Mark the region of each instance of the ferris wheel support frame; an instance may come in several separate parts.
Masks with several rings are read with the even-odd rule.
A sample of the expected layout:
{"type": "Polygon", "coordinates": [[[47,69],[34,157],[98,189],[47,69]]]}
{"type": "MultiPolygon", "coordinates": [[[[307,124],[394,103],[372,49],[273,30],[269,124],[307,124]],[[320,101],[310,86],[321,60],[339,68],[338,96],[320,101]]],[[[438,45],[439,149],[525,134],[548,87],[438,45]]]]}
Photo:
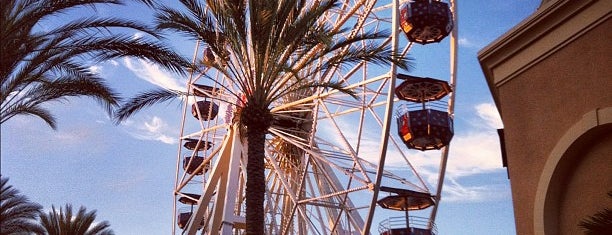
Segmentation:
{"type": "Polygon", "coordinates": [[[204,226],[209,226],[212,234],[231,234],[231,229],[237,224],[244,224],[244,218],[233,215],[233,210],[234,206],[226,206],[229,205],[236,205],[237,193],[238,189],[236,187],[239,183],[239,173],[242,150],[243,147],[238,136],[237,125],[233,125],[229,128],[229,132],[223,142],[219,160],[213,168],[205,187],[204,194],[199,198],[197,207],[190,220],[186,230],[187,234],[195,234],[200,226],[201,220],[206,219],[204,226]],[[209,209],[207,203],[214,196],[216,202],[213,207],[212,218],[204,218],[205,212],[209,209]]]}
{"type": "MultiPolygon", "coordinates": [[[[369,235],[376,205],[384,168],[386,157],[391,121],[394,99],[395,99],[394,95],[397,65],[392,64],[389,72],[390,80],[389,89],[387,99],[387,106],[386,108],[383,126],[383,130],[381,134],[381,142],[379,163],[377,169],[372,198],[369,211],[365,222],[365,226],[362,232],[363,235],[369,235]]],[[[398,46],[399,24],[398,20],[399,14],[399,0],[393,0],[392,7],[393,11],[392,16],[392,52],[395,53],[398,51],[398,46]]]]}
{"type": "MultiPolygon", "coordinates": [[[[182,144],[182,139],[179,138],[179,143],[177,153],[177,160],[175,170],[176,174],[175,175],[175,181],[173,195],[175,198],[178,193],[177,189],[178,187],[179,177],[180,161],[182,149],[181,142],[182,144]]],[[[188,104],[185,101],[182,106],[181,127],[185,125],[188,104]]],[[[192,59],[192,63],[195,63],[197,61],[197,57],[200,41],[196,41],[196,43],[192,59]]],[[[175,235],[175,226],[177,223],[177,218],[173,214],[172,223],[173,228],[172,231],[172,235],[175,235]]],[[[191,72],[188,79],[187,86],[190,84],[194,76],[193,72],[191,72]]],[[[177,212],[177,201],[173,199],[173,212],[177,212]]],[[[183,137],[184,131],[182,127],[178,135],[183,137]]]]}
{"type": "MultiPolygon", "coordinates": [[[[451,32],[450,37],[450,83],[452,92],[449,99],[448,104],[448,111],[449,115],[454,118],[454,110],[456,89],[457,67],[458,33],[458,24],[457,5],[456,0],[450,0],[452,17],[454,26],[451,32]]],[[[439,176],[438,183],[436,193],[434,198],[435,204],[431,212],[428,227],[430,229],[434,226],[434,222],[437,214],[438,207],[441,197],[443,186],[450,147],[450,143],[443,149],[442,158],[440,163],[439,176]]]]}

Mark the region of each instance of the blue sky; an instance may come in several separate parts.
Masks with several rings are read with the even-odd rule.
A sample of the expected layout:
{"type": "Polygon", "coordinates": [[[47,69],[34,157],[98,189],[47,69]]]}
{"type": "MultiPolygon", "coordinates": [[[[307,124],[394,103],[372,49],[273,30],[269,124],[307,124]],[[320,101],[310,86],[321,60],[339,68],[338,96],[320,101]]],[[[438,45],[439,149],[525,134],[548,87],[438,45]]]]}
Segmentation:
{"type": "MultiPolygon", "coordinates": [[[[10,178],[9,182],[34,201],[48,208],[68,203],[97,210],[99,219],[108,220],[116,234],[170,234],[172,227],[172,207],[178,131],[180,127],[181,104],[177,102],[155,106],[120,125],[114,125],[96,103],[88,99],[72,99],[59,103],[52,103],[48,105],[58,119],[58,131],[51,130],[42,120],[19,115],[1,125],[1,174],[10,178]]],[[[529,0],[506,1],[498,0],[459,0],[459,60],[455,114],[456,133],[452,143],[442,201],[437,218],[439,234],[515,234],[511,197],[506,171],[502,166],[496,130],[501,125],[476,57],[478,51],[535,11],[541,1],[529,0]]],[[[184,87],[184,80],[133,59],[121,59],[93,65],[91,69],[105,75],[111,85],[126,96],[156,86],[175,88],[184,87]]],[[[448,77],[448,39],[435,46],[415,46],[409,53],[416,61],[416,68],[411,74],[435,77],[448,77]]],[[[150,13],[142,8],[126,7],[114,10],[100,8],[97,13],[109,15],[115,14],[148,22],[150,13]]],[[[170,44],[180,52],[189,57],[194,43],[171,37],[170,44]]]]}

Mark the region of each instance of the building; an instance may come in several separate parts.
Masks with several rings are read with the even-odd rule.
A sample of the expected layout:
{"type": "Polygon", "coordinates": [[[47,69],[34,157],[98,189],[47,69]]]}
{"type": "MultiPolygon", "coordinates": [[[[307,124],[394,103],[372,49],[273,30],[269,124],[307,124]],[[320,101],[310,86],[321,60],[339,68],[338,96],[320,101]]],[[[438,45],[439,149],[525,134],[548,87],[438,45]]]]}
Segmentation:
{"type": "Polygon", "coordinates": [[[612,199],[606,194],[612,191],[612,22],[611,18],[612,0],[544,0],[536,12],[479,52],[478,58],[504,124],[501,139],[512,192],[517,234],[583,234],[578,224],[581,220],[606,208],[612,208],[612,199]]]}

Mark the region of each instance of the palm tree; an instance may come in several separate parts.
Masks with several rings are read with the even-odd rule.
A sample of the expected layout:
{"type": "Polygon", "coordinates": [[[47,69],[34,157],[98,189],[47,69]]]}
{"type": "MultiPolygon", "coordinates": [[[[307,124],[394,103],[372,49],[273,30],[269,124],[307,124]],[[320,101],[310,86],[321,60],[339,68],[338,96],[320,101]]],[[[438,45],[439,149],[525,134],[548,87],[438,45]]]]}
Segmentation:
{"type": "MultiPolygon", "coordinates": [[[[298,0],[269,1],[221,0],[207,0],[205,5],[196,0],[180,0],[188,11],[184,12],[162,6],[156,16],[158,29],[174,31],[204,43],[218,58],[214,61],[203,61],[206,65],[218,70],[239,87],[240,93],[245,95],[246,102],[239,115],[239,124],[245,129],[248,149],[246,193],[246,234],[264,234],[264,218],[263,209],[265,192],[264,165],[266,135],[273,120],[273,115],[270,110],[273,102],[295,93],[319,87],[338,89],[345,92],[340,81],[326,81],[316,76],[347,64],[365,61],[381,64],[395,63],[406,70],[408,60],[393,53],[389,47],[375,44],[376,40],[388,37],[388,33],[364,33],[351,38],[334,40],[345,31],[320,23],[319,19],[339,4],[337,0],[310,1],[298,0]]],[[[161,89],[143,93],[124,104],[115,115],[118,121],[123,120],[142,108],[161,101],[166,101],[177,96],[176,92],[161,89]]]]}
{"type": "Polygon", "coordinates": [[[4,177],[0,179],[0,234],[28,234],[32,233],[43,234],[43,229],[36,221],[37,218],[42,208],[40,205],[29,201],[27,197],[23,195],[20,195],[18,190],[7,184],[8,178],[4,177]]]}
{"type": "MultiPolygon", "coordinates": [[[[593,215],[586,218],[580,221],[578,226],[584,230],[584,234],[589,235],[609,234],[612,230],[612,210],[608,208],[603,208],[605,209],[599,211],[593,215]]],[[[612,198],[612,191],[607,193],[608,197],[612,198]]]]}
{"type": "MultiPolygon", "coordinates": [[[[177,54],[159,42],[159,35],[141,23],[116,18],[92,16],[62,23],[49,29],[49,24],[40,24],[68,11],[84,7],[95,7],[104,4],[116,5],[123,4],[123,0],[3,0],[0,10],[0,73],[0,124],[17,115],[31,115],[41,118],[52,128],[56,128],[56,118],[42,105],[54,101],[61,101],[69,97],[81,96],[92,97],[104,106],[109,113],[118,103],[120,99],[117,93],[106,84],[100,75],[89,71],[87,62],[94,63],[110,59],[128,56],[145,59],[159,64],[172,71],[180,73],[188,63],[177,54]],[[114,33],[113,28],[144,33],[146,37],[135,37],[128,33],[114,33]]],[[[138,0],[151,6],[153,0],[138,0]]]]}
{"type": "Polygon", "coordinates": [[[110,229],[110,225],[107,221],[95,222],[96,214],[95,210],[88,212],[87,213],[85,208],[81,206],[76,215],[73,214],[71,205],[67,204],[64,211],[61,207],[58,212],[53,205],[52,210],[48,214],[42,213],[40,215],[40,221],[46,233],[44,234],[53,235],[61,235],[65,234],[78,235],[111,235],[115,233],[110,229]]]}

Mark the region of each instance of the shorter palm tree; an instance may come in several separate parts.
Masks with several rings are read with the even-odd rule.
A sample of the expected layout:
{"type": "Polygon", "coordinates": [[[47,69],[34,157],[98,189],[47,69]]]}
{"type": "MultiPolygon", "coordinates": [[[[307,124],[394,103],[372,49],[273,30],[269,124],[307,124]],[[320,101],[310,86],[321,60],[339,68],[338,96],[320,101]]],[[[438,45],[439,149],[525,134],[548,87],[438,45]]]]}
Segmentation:
{"type": "Polygon", "coordinates": [[[45,230],[46,234],[53,235],[71,234],[72,235],[111,235],[115,233],[110,229],[110,225],[108,221],[96,222],[95,220],[96,216],[96,212],[95,210],[87,212],[85,208],[81,206],[78,212],[74,216],[71,204],[67,204],[64,211],[61,208],[57,211],[53,205],[52,210],[48,214],[42,213],[40,215],[40,221],[45,230]]]}
{"type": "Polygon", "coordinates": [[[41,212],[42,206],[33,202],[30,202],[26,196],[20,195],[18,190],[7,184],[8,178],[5,177],[0,179],[0,234],[31,234],[29,233],[43,234],[43,228],[38,224],[36,222],[38,215],[41,212]]]}

